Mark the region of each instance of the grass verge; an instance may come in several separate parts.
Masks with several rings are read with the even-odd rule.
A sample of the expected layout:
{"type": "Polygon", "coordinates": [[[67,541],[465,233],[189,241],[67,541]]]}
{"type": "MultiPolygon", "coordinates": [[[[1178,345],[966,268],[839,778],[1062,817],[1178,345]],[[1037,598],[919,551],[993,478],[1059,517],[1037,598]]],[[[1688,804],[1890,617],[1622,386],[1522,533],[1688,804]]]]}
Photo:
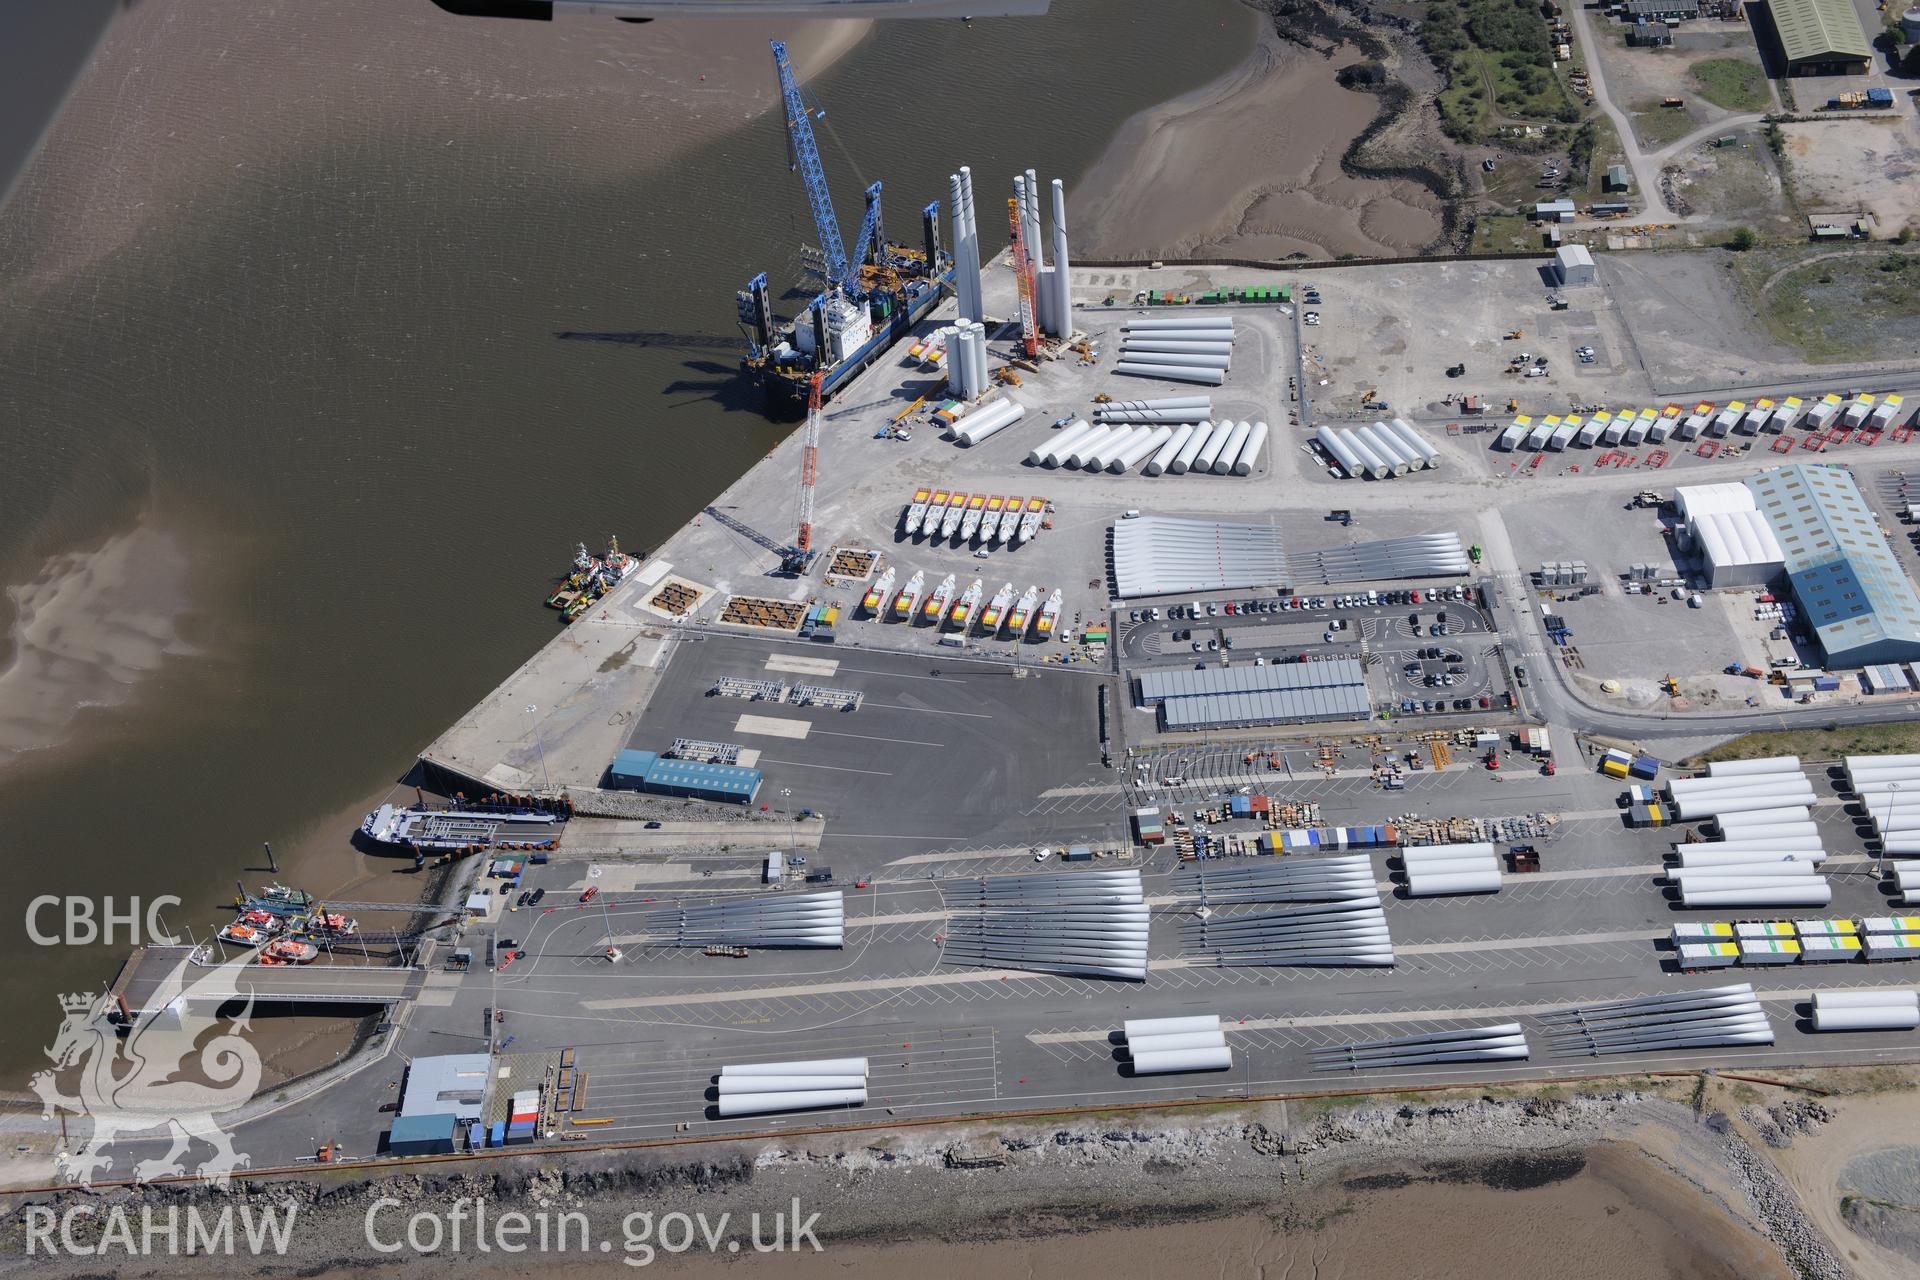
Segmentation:
{"type": "Polygon", "coordinates": [[[1680,768],[1697,768],[1712,762],[1794,755],[1806,760],[1832,760],[1848,754],[1897,753],[1920,752],[1920,722],[1832,727],[1748,734],[1679,762],[1680,768]]]}
{"type": "Polygon", "coordinates": [[[1760,66],[1741,59],[1717,58],[1698,61],[1689,70],[1702,98],[1726,111],[1751,112],[1765,109],[1770,104],[1765,75],[1760,66]]]}

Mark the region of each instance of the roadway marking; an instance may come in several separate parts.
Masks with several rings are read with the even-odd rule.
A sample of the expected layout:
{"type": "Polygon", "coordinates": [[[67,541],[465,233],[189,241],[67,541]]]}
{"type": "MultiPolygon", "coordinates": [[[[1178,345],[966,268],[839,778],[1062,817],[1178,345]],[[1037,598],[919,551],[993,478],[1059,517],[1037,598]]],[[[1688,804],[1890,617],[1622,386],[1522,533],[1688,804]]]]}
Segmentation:
{"type": "Polygon", "coordinates": [[[929,675],[923,676],[874,669],[846,668],[847,673],[875,674],[890,678],[909,679],[947,683],[967,683],[962,679],[929,675]]]}
{"type": "MultiPolygon", "coordinates": [[[[1580,1006],[1582,1002],[1562,1000],[1553,1003],[1471,1008],[1351,1013],[1240,1020],[1232,1022],[1222,1019],[1222,1031],[1276,1030],[1322,1027],[1412,1024],[1493,1017],[1510,1019],[1564,1011],[1580,1006]]],[[[1087,1042],[1107,1043],[1113,1031],[1109,1028],[1087,1031],[1055,1032],[1029,1032],[1025,1038],[1036,1045],[1087,1042]]],[[[1774,1003],[1795,1003],[1811,999],[1812,991],[1756,991],[1757,1000],[1774,1003]]]]}
{"type": "Polygon", "coordinates": [[[845,733],[834,731],[820,730],[822,736],[833,736],[846,737],[866,741],[904,745],[917,745],[931,747],[943,747],[948,744],[918,740],[895,739],[867,734],[845,733]]]}
{"type": "Polygon", "coordinates": [[[971,718],[991,719],[996,718],[989,714],[918,707],[909,707],[899,704],[886,704],[863,700],[862,708],[898,709],[916,714],[927,714],[957,716],[971,718]]]}
{"type": "MultiPolygon", "coordinates": [[[[766,758],[764,763],[829,771],[843,772],[881,777],[895,776],[889,772],[869,770],[766,758]]],[[[835,838],[845,838],[836,833],[835,838]]]]}
{"type": "Polygon", "coordinates": [[[670,562],[656,559],[642,564],[635,576],[635,581],[642,587],[650,587],[661,581],[670,573],[672,566],[670,562]]]}
{"type": "MultiPolygon", "coordinates": [[[[820,984],[781,986],[583,1002],[583,1009],[630,1009],[740,1002],[856,993],[905,992],[926,988],[951,987],[1010,980],[1043,981],[1056,975],[1009,969],[988,969],[820,984]]],[[[1614,934],[1418,944],[1396,948],[1397,953],[1416,954],[1520,949],[1616,941],[1655,940],[1669,936],[1667,929],[1614,934]]],[[[914,912],[886,916],[848,917],[847,925],[917,922],[945,918],[946,912],[914,912]]],[[[1149,961],[1151,972],[1213,968],[1202,959],[1166,958],[1149,961]]],[[[1470,1012],[1392,1015],[1406,1020],[1478,1016],[1470,1012]]],[[[1245,1026],[1331,1025],[1323,1021],[1282,1019],[1245,1026]]],[[[1535,1012],[1565,1007],[1563,1003],[1538,1006],[1535,1012]]],[[[1349,1020],[1363,1022],[1375,1015],[1351,1015],[1349,1020]]]]}
{"type": "Polygon", "coordinates": [[[837,673],[840,665],[838,660],[832,659],[774,654],[766,658],[765,665],[766,670],[814,675],[831,676],[837,673]]]}
{"type": "Polygon", "coordinates": [[[812,730],[811,722],[801,719],[779,718],[747,714],[743,714],[737,719],[734,732],[795,739],[805,739],[812,730]]]}

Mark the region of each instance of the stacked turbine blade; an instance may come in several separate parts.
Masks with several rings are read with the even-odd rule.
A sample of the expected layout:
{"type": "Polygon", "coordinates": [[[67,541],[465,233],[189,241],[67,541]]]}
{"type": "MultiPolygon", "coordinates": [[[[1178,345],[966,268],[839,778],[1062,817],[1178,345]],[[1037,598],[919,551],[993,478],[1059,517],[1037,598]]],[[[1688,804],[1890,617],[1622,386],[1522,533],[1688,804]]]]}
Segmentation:
{"type": "Polygon", "coordinates": [[[1154,1019],[1127,1020],[1122,1027],[1134,1076],[1177,1072],[1231,1069],[1232,1058],[1217,1014],[1154,1019]]]}
{"type": "Polygon", "coordinates": [[[1563,1055],[1608,1055],[1663,1052],[1688,1048],[1773,1044],[1773,1029],[1750,984],[1743,984],[1598,1003],[1541,1015],[1549,1030],[1553,1052],[1563,1055]]]}
{"type": "MultiPolygon", "coordinates": [[[[1920,754],[1885,754],[1869,756],[1849,756],[1844,759],[1850,788],[1860,800],[1886,855],[1906,857],[1920,856],[1920,754]]],[[[1912,886],[1902,885],[1908,904],[1920,902],[1912,886]]]]}
{"type": "Polygon", "coordinates": [[[801,895],[772,894],[652,911],[644,919],[651,944],[697,948],[714,945],[749,946],[763,948],[840,948],[844,942],[844,898],[841,890],[801,895]]]}
{"type": "Polygon", "coordinates": [[[1399,853],[1404,866],[1408,897],[1421,897],[1498,892],[1501,886],[1501,875],[1493,844],[1484,842],[1408,847],[1399,853]]]}
{"type": "Polygon", "coordinates": [[[1383,479],[1438,466],[1438,450],[1405,420],[1396,418],[1353,429],[1324,426],[1318,429],[1314,439],[1323,452],[1338,464],[1347,477],[1383,479]]]}
{"type": "Polygon", "coordinates": [[[1051,875],[991,876],[946,890],[951,917],[946,928],[942,958],[945,963],[1022,969],[1078,976],[1146,980],[1150,909],[1144,903],[1139,870],[1105,870],[1051,875]]]}
{"type": "Polygon", "coordinates": [[[868,1059],[864,1058],[724,1065],[717,1080],[719,1116],[725,1118],[810,1109],[864,1105],[867,1100],[868,1059]]]}
{"type": "Polygon", "coordinates": [[[1404,1067],[1420,1067],[1448,1063],[1514,1061],[1528,1059],[1529,1049],[1522,1026],[1516,1022],[1317,1048],[1310,1053],[1314,1071],[1357,1071],[1404,1067]]]}
{"type": "Polygon", "coordinates": [[[1873,989],[1854,991],[1815,991],[1812,996],[1812,1029],[1818,1032],[1869,1030],[1912,1030],[1920,1026],[1920,994],[1912,989],[1873,989]]]}
{"type": "Polygon", "coordinates": [[[1363,855],[1317,859],[1290,859],[1261,865],[1202,870],[1183,895],[1206,908],[1181,921],[1182,943],[1185,954],[1210,959],[1216,967],[1283,966],[1390,966],[1395,962],[1391,939],[1369,859],[1363,855]],[[1271,911],[1242,914],[1218,913],[1215,906],[1247,903],[1293,904],[1271,911]]]}
{"type": "Polygon", "coordinates": [[[1135,376],[1220,385],[1230,364],[1235,329],[1231,315],[1218,316],[1152,317],[1132,321],[1123,327],[1122,351],[1114,372],[1135,376]]]}
{"type": "Polygon", "coordinates": [[[1820,832],[1809,811],[1815,795],[1795,756],[1711,763],[1706,776],[1673,779],[1668,785],[1673,811],[1682,821],[1711,818],[1719,833],[1716,840],[1674,844],[1676,861],[1666,872],[1667,881],[1679,887],[1683,906],[1710,908],[1754,906],[1826,906],[1831,900],[1831,888],[1818,869],[1825,857],[1820,832]]]}

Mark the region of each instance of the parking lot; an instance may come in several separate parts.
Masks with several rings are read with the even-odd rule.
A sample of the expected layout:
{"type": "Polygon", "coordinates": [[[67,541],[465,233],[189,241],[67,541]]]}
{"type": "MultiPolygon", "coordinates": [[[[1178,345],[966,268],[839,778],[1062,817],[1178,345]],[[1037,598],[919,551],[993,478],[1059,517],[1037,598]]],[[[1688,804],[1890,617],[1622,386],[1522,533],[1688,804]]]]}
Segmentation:
{"type": "MultiPolygon", "coordinates": [[[[952,884],[983,873],[1036,870],[1022,850],[993,859],[936,860],[898,843],[877,852],[872,882],[846,888],[846,946],[830,951],[762,950],[738,959],[660,945],[646,930],[649,911],[765,889],[702,878],[695,864],[661,865],[657,883],[622,887],[622,866],[563,861],[531,869],[525,885],[548,893],[495,926],[525,954],[490,972],[479,966],[417,1012],[408,1033],[419,1047],[489,1029],[509,1053],[576,1045],[597,1137],[623,1138],[814,1125],[840,1116],[810,1112],[779,1120],[723,1121],[712,1111],[712,1077],[722,1063],[859,1055],[870,1059],[870,1102],[850,1119],[1217,1095],[1326,1086],[1309,1050],[1346,1041],[1512,1019],[1527,1028],[1535,1057],[1506,1069],[1475,1068],[1473,1077],[1548,1078],[1594,1071],[1597,1060],[1552,1052],[1541,1015],[1579,1002],[1752,981],[1774,1028],[1777,1045],[1601,1059],[1607,1070],[1708,1062],[1740,1070],[1777,1062],[1870,1062],[1908,1049],[1882,1036],[1806,1034],[1808,989],[1912,982],[1911,967],[1844,964],[1681,974],[1666,940],[1673,923],[1714,914],[1680,910],[1659,873],[1663,852],[1685,829],[1625,830],[1619,805],[1622,784],[1597,776],[1569,746],[1558,776],[1461,762],[1408,775],[1405,789],[1385,793],[1351,750],[1326,770],[1295,749],[1285,770],[1250,781],[1279,799],[1316,804],[1326,825],[1462,815],[1531,823],[1542,869],[1506,875],[1497,895],[1411,900],[1399,884],[1394,850],[1370,853],[1398,959],[1393,969],[1222,967],[1183,945],[1194,875],[1164,848],[1139,861],[1152,914],[1149,981],[1122,984],[945,962],[942,947],[952,884]],[[1131,1078],[1118,1069],[1110,1037],[1123,1018],[1218,1012],[1236,1054],[1233,1077],[1131,1078]]],[[[1859,821],[1817,770],[1815,817],[1824,835],[1835,902],[1821,916],[1886,914],[1887,896],[1860,844],[1859,821]]],[[[1124,799],[1113,786],[1101,799],[1109,810],[1130,799],[1165,807],[1236,792],[1250,782],[1190,760],[1191,781],[1124,799]]],[[[1444,1076],[1386,1070],[1358,1073],[1359,1086],[1419,1083],[1444,1076]]]]}
{"type": "MultiPolygon", "coordinates": [[[[1183,662],[1197,665],[1318,661],[1333,657],[1359,657],[1368,667],[1370,696],[1390,716],[1451,716],[1503,709],[1507,689],[1492,621],[1478,599],[1479,587],[1469,586],[1412,587],[1315,595],[1191,600],[1165,605],[1115,609],[1115,633],[1124,673],[1183,662]]],[[[1135,707],[1128,738],[1137,742],[1153,734],[1153,716],[1135,707]]]]}
{"type": "Polygon", "coordinates": [[[800,644],[712,636],[680,644],[659,680],[656,692],[627,735],[626,746],[661,752],[678,737],[743,746],[741,762],[764,771],[758,802],[790,814],[807,808],[829,819],[822,852],[849,866],[900,845],[910,848],[989,847],[1051,832],[1096,837],[1116,815],[1066,814],[1021,818],[1047,790],[1102,774],[1097,731],[1098,680],[1045,666],[1023,670],[942,656],[814,648],[800,644]],[[715,682],[727,676],[859,693],[858,710],[714,695],[715,682]]]}

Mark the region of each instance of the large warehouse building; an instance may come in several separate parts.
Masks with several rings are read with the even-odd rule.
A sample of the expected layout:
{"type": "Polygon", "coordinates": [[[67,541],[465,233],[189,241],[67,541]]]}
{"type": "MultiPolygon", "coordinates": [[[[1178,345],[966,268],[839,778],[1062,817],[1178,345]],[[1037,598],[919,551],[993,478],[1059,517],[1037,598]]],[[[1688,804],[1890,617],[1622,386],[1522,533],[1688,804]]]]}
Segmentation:
{"type": "Polygon", "coordinates": [[[1850,473],[1837,467],[1795,465],[1762,472],[1742,483],[1684,487],[1676,492],[1676,504],[1710,584],[1716,587],[1784,584],[1832,669],[1920,660],[1920,598],[1850,473]]]}
{"type": "Polygon", "coordinates": [[[1874,55],[1851,0],[1768,0],[1767,7],[1790,75],[1862,74],[1869,70],[1874,55]]]}
{"type": "Polygon", "coordinates": [[[1272,664],[1234,667],[1164,668],[1143,670],[1136,677],[1139,705],[1159,708],[1161,728],[1168,730],[1194,730],[1336,720],[1366,720],[1371,714],[1363,665],[1355,658],[1337,658],[1321,662],[1272,664]]]}

